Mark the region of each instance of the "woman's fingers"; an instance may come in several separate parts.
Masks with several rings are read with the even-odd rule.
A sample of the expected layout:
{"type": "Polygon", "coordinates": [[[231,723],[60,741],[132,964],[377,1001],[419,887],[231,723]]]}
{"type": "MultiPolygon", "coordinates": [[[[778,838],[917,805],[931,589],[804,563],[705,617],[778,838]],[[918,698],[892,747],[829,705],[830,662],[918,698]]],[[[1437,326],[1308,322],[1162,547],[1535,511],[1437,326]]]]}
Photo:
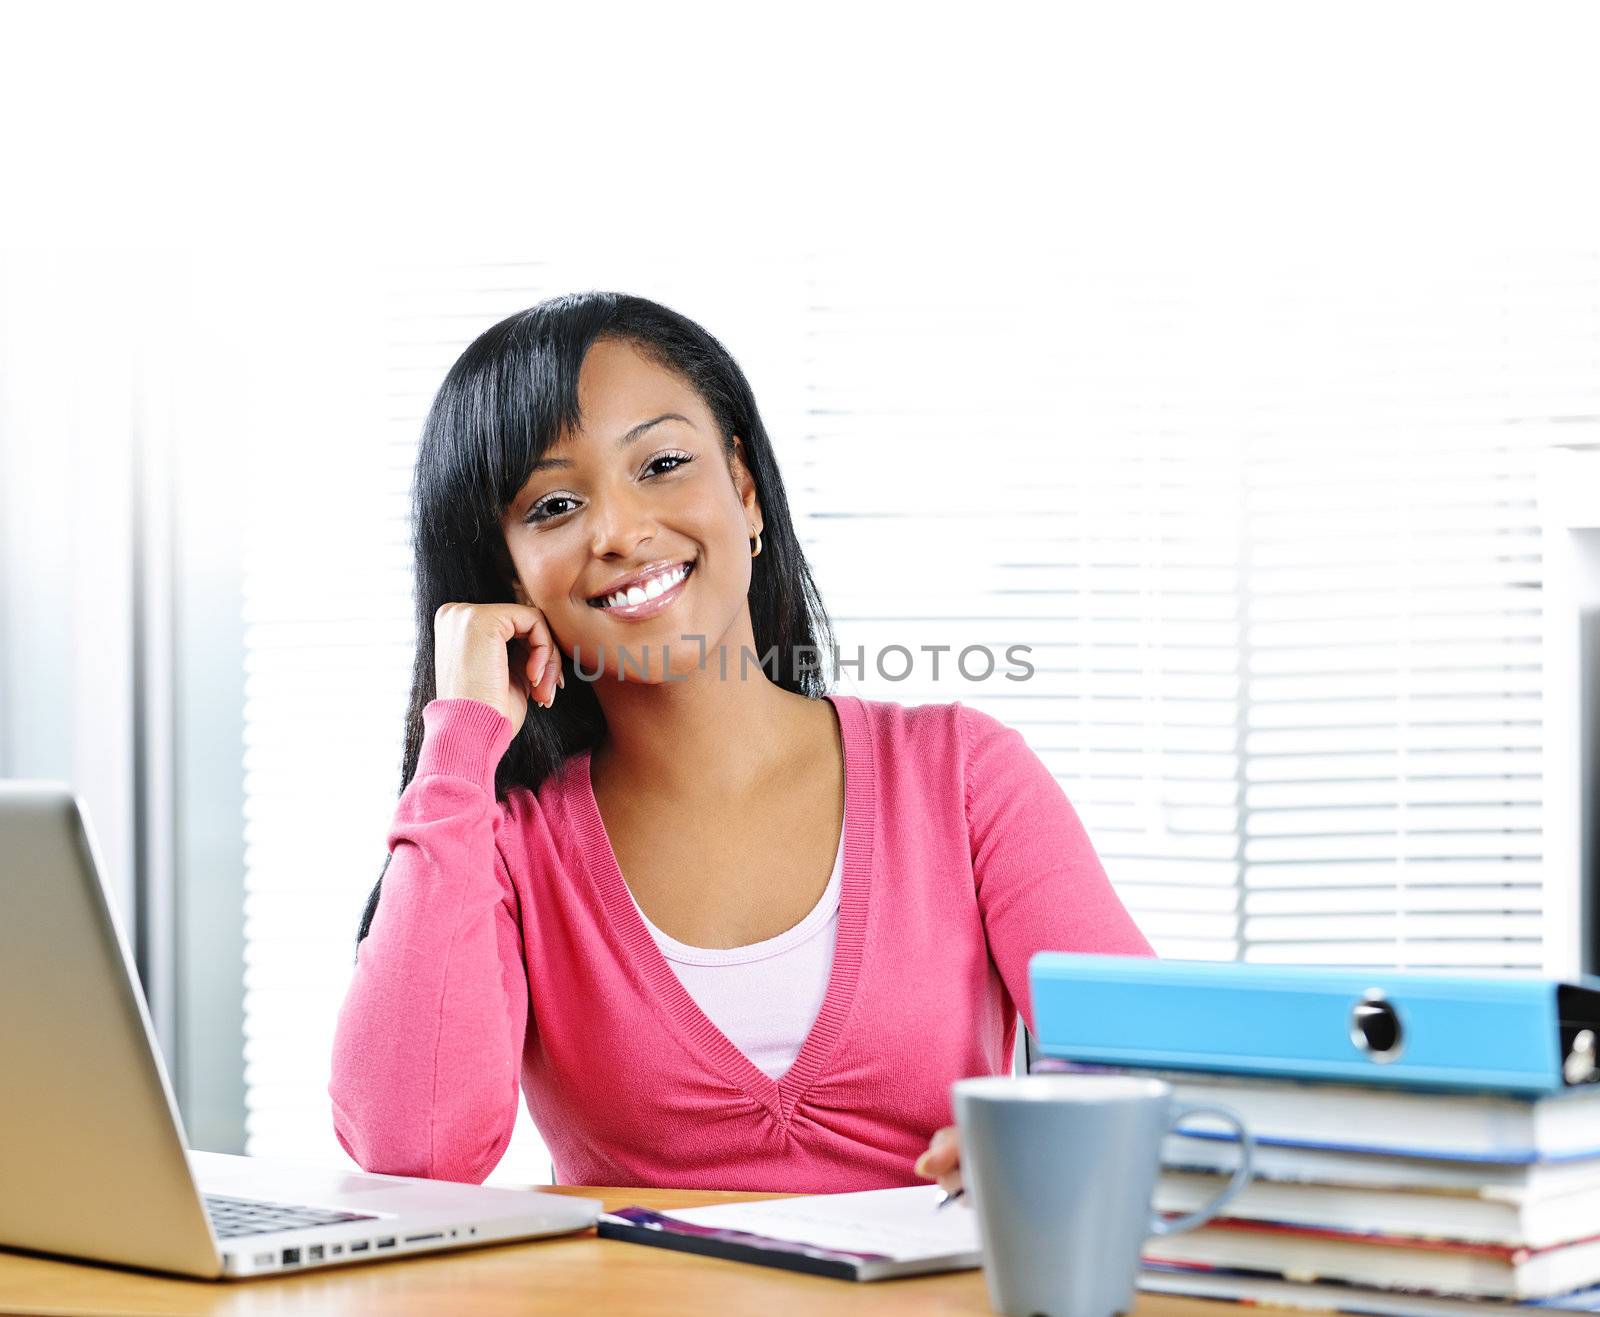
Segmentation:
{"type": "Polygon", "coordinates": [[[553,703],[555,693],[561,683],[562,671],[561,654],[558,648],[552,646],[550,652],[546,671],[544,675],[547,689],[546,695],[547,703],[553,703]]]}
{"type": "Polygon", "coordinates": [[[954,1171],[959,1165],[959,1144],[956,1126],[942,1128],[934,1134],[927,1149],[918,1159],[914,1167],[915,1172],[925,1178],[941,1178],[954,1171]]]}
{"type": "Polygon", "coordinates": [[[553,702],[556,690],[563,686],[562,667],[562,656],[558,647],[541,637],[537,639],[530,638],[531,650],[526,667],[530,698],[543,707],[549,708],[553,702]]]}
{"type": "Polygon", "coordinates": [[[544,700],[539,688],[549,661],[550,648],[548,644],[530,637],[529,641],[530,651],[525,670],[530,698],[542,704],[544,700]]]}
{"type": "Polygon", "coordinates": [[[959,1136],[957,1127],[949,1126],[936,1131],[930,1142],[928,1149],[919,1157],[914,1167],[915,1172],[925,1178],[935,1179],[941,1189],[948,1193],[953,1193],[962,1187],[960,1160],[959,1136]]]}

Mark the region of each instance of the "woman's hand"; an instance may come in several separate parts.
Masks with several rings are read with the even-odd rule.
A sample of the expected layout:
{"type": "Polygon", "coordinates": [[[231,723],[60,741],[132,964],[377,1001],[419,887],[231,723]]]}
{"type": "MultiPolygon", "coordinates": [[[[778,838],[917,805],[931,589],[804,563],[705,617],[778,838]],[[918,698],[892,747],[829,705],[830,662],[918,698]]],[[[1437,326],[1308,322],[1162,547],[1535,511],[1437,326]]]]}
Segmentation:
{"type": "Polygon", "coordinates": [[[519,731],[525,719],[530,698],[548,708],[563,681],[560,654],[542,612],[534,606],[511,603],[484,604],[444,603],[434,616],[434,655],[437,698],[471,698],[489,705],[505,715],[519,731]]]}
{"type": "Polygon", "coordinates": [[[915,1173],[925,1178],[936,1179],[940,1187],[948,1193],[953,1193],[961,1188],[959,1133],[956,1126],[949,1126],[940,1129],[933,1135],[928,1148],[917,1160],[914,1166],[915,1173]]]}

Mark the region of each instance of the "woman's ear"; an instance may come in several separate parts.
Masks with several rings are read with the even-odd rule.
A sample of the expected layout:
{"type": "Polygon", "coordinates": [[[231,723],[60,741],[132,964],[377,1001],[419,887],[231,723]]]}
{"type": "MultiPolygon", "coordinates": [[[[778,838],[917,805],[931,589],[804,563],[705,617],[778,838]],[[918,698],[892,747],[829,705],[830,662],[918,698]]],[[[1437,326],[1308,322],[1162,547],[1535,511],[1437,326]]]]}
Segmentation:
{"type": "Polygon", "coordinates": [[[753,535],[762,529],[763,521],[755,484],[746,464],[742,440],[736,435],[734,439],[733,474],[736,491],[739,495],[747,523],[753,535]]]}

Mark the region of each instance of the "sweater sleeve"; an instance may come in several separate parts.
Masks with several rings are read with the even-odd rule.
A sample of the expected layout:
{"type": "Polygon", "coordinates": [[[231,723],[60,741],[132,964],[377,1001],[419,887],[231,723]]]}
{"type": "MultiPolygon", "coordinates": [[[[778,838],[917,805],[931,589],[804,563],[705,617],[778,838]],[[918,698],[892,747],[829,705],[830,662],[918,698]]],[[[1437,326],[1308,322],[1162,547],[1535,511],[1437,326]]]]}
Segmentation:
{"type": "Polygon", "coordinates": [[[479,700],[433,700],[423,711],[424,733],[417,769],[401,798],[386,843],[391,854],[378,905],[336,1024],[329,1091],[336,1137],[354,1160],[368,1171],[480,1183],[504,1155],[516,1118],[521,1060],[529,1008],[517,897],[495,839],[501,808],[493,792],[496,767],[516,732],[508,718],[479,700]]]}
{"type": "Polygon", "coordinates": [[[1153,956],[1152,949],[1115,892],[1079,818],[1057,780],[1017,730],[978,710],[957,704],[966,754],[965,773],[966,813],[978,902],[991,957],[1030,1031],[1034,1025],[1028,981],[1028,962],[1038,950],[1153,956]]]}

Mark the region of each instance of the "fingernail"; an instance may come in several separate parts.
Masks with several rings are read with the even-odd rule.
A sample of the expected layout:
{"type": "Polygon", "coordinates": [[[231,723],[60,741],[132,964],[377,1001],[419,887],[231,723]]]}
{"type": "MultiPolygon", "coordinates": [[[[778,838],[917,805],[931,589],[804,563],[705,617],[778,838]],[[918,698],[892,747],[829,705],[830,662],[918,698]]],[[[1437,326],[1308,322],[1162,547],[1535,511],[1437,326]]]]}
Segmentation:
{"type": "Polygon", "coordinates": [[[917,1175],[926,1177],[928,1174],[926,1167],[929,1154],[925,1151],[917,1160],[914,1165],[914,1170],[917,1175]]]}

